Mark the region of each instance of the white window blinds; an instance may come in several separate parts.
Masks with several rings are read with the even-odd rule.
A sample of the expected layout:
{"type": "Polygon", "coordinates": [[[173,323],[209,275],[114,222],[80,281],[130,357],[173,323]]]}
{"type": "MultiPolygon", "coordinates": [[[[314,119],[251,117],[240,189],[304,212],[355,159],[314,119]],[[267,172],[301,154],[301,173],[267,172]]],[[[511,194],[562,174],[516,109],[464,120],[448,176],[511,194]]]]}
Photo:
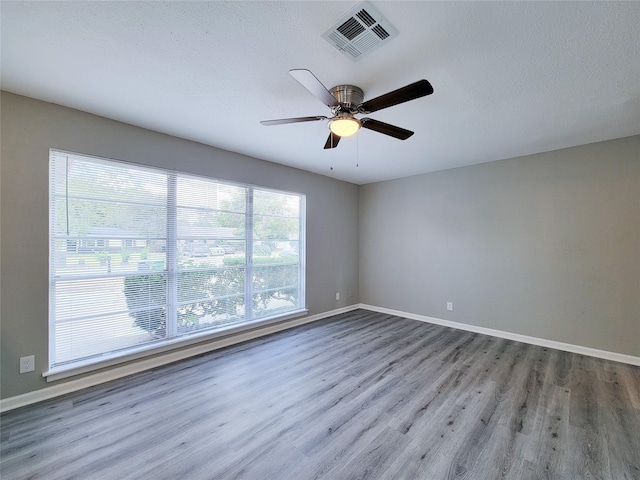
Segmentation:
{"type": "Polygon", "coordinates": [[[121,355],[149,344],[162,342],[191,334],[274,317],[304,308],[304,196],[215,180],[75,154],[52,150],[50,156],[50,368],[121,355]]]}

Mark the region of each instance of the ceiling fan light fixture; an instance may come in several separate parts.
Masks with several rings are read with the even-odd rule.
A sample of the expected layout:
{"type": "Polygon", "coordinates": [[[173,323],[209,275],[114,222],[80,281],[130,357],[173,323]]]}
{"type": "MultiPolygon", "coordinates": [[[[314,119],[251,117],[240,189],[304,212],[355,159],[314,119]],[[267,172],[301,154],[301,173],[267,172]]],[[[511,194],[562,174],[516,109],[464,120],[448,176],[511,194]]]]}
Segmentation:
{"type": "Polygon", "coordinates": [[[359,130],[361,125],[358,120],[351,116],[345,116],[341,117],[337,117],[330,121],[329,126],[331,132],[340,137],[348,137],[354,135],[359,130]]]}

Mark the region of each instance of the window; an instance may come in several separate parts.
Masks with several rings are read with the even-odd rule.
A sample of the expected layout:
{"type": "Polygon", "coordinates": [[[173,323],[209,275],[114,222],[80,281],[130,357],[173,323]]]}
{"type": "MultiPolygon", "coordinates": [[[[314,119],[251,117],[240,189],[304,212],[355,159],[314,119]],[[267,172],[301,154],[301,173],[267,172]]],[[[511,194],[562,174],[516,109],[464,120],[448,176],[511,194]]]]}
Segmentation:
{"type": "Polygon", "coordinates": [[[303,195],[232,183],[53,150],[50,154],[50,368],[89,363],[133,352],[151,346],[202,332],[212,332],[257,321],[264,321],[304,310],[304,235],[305,199],[303,195]]]}

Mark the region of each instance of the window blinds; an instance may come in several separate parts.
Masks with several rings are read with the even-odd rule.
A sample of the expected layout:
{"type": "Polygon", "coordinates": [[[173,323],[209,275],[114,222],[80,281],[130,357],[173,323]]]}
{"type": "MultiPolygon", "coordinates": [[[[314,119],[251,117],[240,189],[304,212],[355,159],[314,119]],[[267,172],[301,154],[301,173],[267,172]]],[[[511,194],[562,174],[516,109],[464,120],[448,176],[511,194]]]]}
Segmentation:
{"type": "Polygon", "coordinates": [[[50,158],[50,368],[127,353],[150,343],[159,343],[178,337],[271,317],[304,308],[304,196],[215,180],[71,153],[51,150],[50,158]]]}

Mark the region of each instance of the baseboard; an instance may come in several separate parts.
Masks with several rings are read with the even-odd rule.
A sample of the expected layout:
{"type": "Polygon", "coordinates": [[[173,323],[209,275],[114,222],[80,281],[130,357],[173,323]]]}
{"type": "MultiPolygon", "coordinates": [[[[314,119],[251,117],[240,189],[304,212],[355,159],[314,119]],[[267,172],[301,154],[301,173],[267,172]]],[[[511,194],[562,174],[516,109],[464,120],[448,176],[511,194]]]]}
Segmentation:
{"type": "Polygon", "coordinates": [[[376,312],[383,313],[448,327],[492,336],[516,341],[560,350],[604,359],[633,365],[640,366],[640,357],[571,344],[525,335],[462,323],[421,315],[365,304],[359,304],[359,308],[376,312]]]}
{"type": "Polygon", "coordinates": [[[113,380],[205,353],[246,341],[333,316],[360,308],[357,304],[321,313],[293,319],[261,327],[193,346],[137,361],[84,376],[80,378],[0,400],[0,413],[70,393],[113,380]]]}
{"type": "Polygon", "coordinates": [[[81,378],[0,400],[0,413],[53,398],[170,363],[260,337],[357,309],[361,309],[393,315],[461,330],[484,334],[516,341],[623,363],[640,366],[640,357],[571,344],[467,324],[365,304],[357,304],[317,314],[294,319],[244,332],[238,334],[153,357],[85,376],[81,378]]]}

